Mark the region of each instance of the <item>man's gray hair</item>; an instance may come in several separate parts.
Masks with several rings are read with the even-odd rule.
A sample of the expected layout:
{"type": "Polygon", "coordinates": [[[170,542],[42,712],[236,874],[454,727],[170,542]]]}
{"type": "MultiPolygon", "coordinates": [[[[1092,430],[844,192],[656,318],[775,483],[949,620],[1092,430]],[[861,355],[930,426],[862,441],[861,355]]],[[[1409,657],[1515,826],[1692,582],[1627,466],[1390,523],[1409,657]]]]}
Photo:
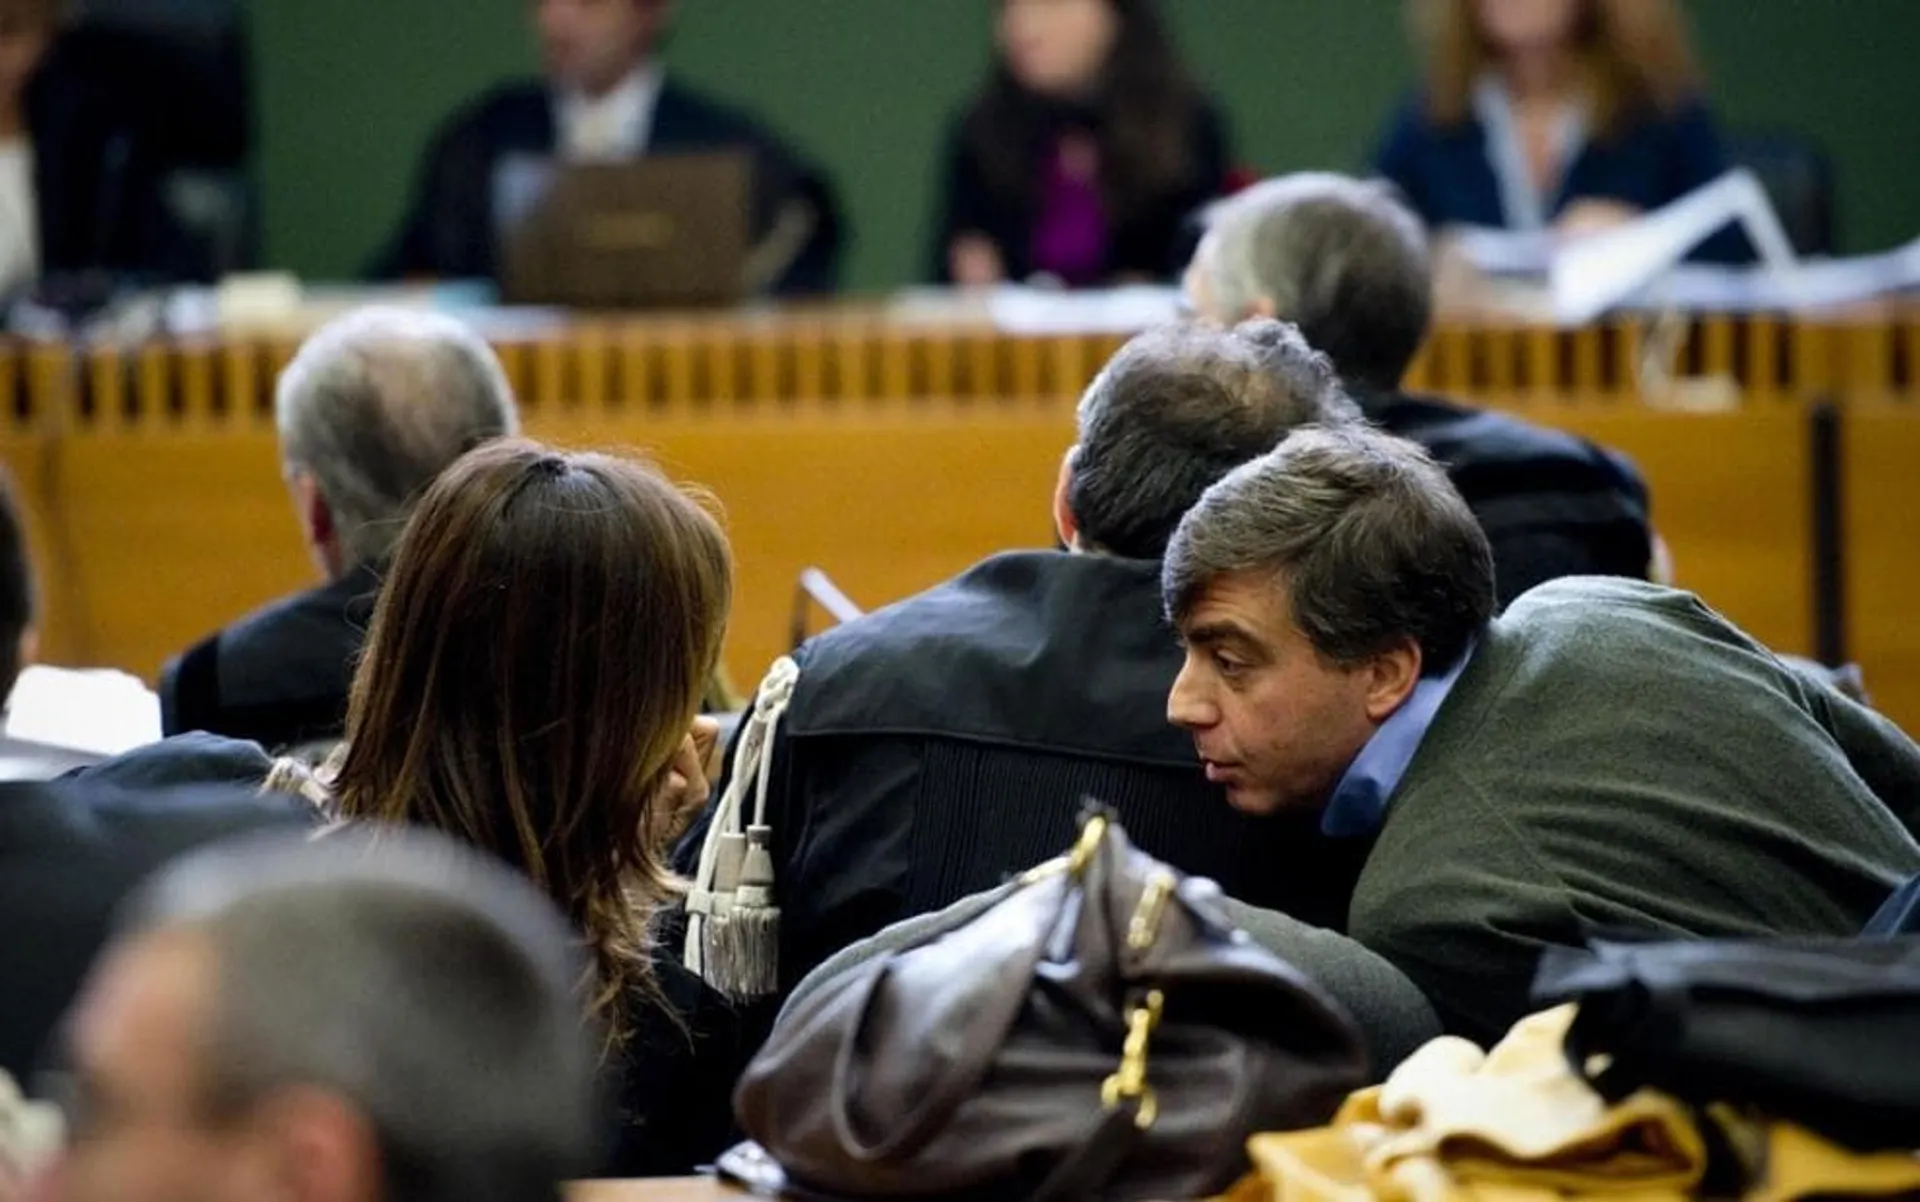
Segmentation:
{"type": "Polygon", "coordinates": [[[389,554],[418,495],[454,460],[483,441],[517,432],[518,422],[510,386],[495,353],[470,327],[442,314],[389,307],[370,307],[335,320],[309,338],[279,378],[275,406],[283,459],[288,466],[312,473],[331,510],[349,565],[381,561],[389,554]]]}
{"type": "Polygon", "coordinates": [[[1360,411],[1344,393],[1326,357],[1315,352],[1290,324],[1260,319],[1229,330],[1202,324],[1168,326],[1143,333],[1124,345],[1086,390],[1078,407],[1078,436],[1068,493],[1069,506],[1087,547],[1130,558],[1159,559],[1177,522],[1207,487],[1235,466],[1271,449],[1292,427],[1312,423],[1327,424],[1358,420],[1360,411]]]}
{"type": "Polygon", "coordinates": [[[1427,235],[1418,216],[1399,199],[1390,184],[1327,173],[1300,173],[1264,181],[1212,206],[1207,215],[1208,232],[1201,264],[1215,309],[1233,319],[1265,301],[1277,316],[1297,324],[1311,345],[1330,356],[1342,377],[1380,389],[1395,388],[1425,338],[1432,311],[1432,272],[1427,235]]]}
{"type": "Polygon", "coordinates": [[[509,869],[428,832],[342,830],[322,839],[251,838],[205,850],[176,863],[135,896],[123,928],[127,934],[184,928],[208,940],[217,968],[215,1012],[205,1019],[203,1112],[213,1119],[235,1116],[281,1087],[310,1086],[334,1093],[358,1110],[378,1139],[388,1196],[423,1202],[511,1202],[558,1197],[558,1182],[593,1172],[605,1135],[594,1080],[598,1042],[584,1018],[577,990],[584,970],[576,936],[545,896],[509,869]]]}
{"type": "Polygon", "coordinates": [[[1163,561],[1162,593],[1170,620],[1183,625],[1212,582],[1232,574],[1269,576],[1286,597],[1294,622],[1324,658],[1343,665],[1356,665],[1411,638],[1421,647],[1423,674],[1442,674],[1456,662],[1493,614],[1494,586],[1491,550],[1479,524],[1441,467],[1419,445],[1359,423],[1344,427],[1295,430],[1277,449],[1240,467],[1213,486],[1179,524],[1163,561]]]}

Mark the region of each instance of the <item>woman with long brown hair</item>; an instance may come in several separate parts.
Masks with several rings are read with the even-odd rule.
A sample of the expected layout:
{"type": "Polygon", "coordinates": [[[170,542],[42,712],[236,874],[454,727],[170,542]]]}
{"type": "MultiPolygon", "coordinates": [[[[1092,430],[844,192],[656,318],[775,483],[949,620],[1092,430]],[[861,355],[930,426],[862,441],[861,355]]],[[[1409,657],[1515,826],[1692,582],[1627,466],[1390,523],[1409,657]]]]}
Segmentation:
{"type": "Polygon", "coordinates": [[[704,689],[720,652],[731,595],[730,549],[709,512],[649,466],[601,454],[561,454],[529,441],[491,442],[459,460],[428,489],[401,537],[379,598],[350,699],[345,745],[326,781],[335,818],[439,828],[500,858],[541,884],[568,915],[592,952],[593,977],[583,984],[583,1006],[610,1039],[609,1071],[626,1119],[614,1172],[639,1175],[686,1170],[719,1151],[731,1126],[726,1094],[736,1066],[728,1013],[669,955],[656,927],[681,889],[664,857],[689,808],[705,801],[706,785],[694,731],[704,689]]]}
{"type": "MultiPolygon", "coordinates": [[[[1719,175],[1727,167],[1717,127],[1705,104],[1682,13],[1674,0],[1412,0],[1414,27],[1425,70],[1424,91],[1408,102],[1389,128],[1376,164],[1431,226],[1470,225],[1572,232],[1604,228],[1676,199],[1719,175]]],[[[1731,231],[1709,243],[1702,257],[1743,257],[1745,240],[1731,231]]]]}
{"type": "Polygon", "coordinates": [[[1046,276],[1068,286],[1096,285],[1129,278],[1172,278],[1183,257],[1182,228],[1192,212],[1220,193],[1230,159],[1223,119],[1186,72],[1154,0],[996,0],[996,62],[985,86],[958,120],[946,151],[943,211],[938,220],[933,274],[944,282],[978,285],[1046,276]]]}

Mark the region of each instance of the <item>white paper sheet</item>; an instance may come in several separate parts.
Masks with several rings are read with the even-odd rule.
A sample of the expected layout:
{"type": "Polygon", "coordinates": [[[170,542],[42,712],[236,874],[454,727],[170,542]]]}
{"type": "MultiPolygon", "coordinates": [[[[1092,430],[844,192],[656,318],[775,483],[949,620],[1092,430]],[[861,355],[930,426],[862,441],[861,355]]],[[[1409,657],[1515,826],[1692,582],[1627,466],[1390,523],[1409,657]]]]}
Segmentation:
{"type": "Polygon", "coordinates": [[[1008,333],[1032,335],[1061,334],[1131,334],[1178,319],[1182,311],[1181,293],[1176,287],[1137,285],[1104,290],[1060,291],[1011,286],[994,290],[988,298],[988,313],[995,327],[1008,333]]]}
{"type": "Polygon", "coordinates": [[[1620,227],[1587,235],[1559,245],[1548,271],[1556,321],[1567,326],[1585,325],[1615,306],[1638,295],[1679,266],[1696,247],[1728,225],[1739,225],[1753,243],[1765,270],[1782,277],[1798,272],[1798,260],[1758,179],[1745,168],[1729,171],[1708,185],[1620,227]]]}
{"type": "Polygon", "coordinates": [[[160,705],[157,696],[135,677],[113,670],[76,670],[35,665],[22,671],[6,704],[3,733],[6,740],[106,758],[161,739],[160,705]]]}

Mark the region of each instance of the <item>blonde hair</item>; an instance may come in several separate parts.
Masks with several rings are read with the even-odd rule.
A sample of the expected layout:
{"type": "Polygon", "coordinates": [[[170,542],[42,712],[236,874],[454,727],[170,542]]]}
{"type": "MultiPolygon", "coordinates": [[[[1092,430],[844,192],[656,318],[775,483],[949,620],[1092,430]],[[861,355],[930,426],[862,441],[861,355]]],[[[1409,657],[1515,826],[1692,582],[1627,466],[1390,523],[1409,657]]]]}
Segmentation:
{"type": "MultiPolygon", "coordinates": [[[[1699,92],[1701,86],[1683,15],[1674,0],[1581,0],[1582,11],[1576,28],[1577,54],[1595,128],[1604,135],[1614,135],[1631,121],[1650,112],[1669,112],[1699,92]]],[[[1424,55],[1428,117],[1439,126],[1457,125],[1468,118],[1474,81],[1496,63],[1496,50],[1487,44],[1474,11],[1476,0],[1411,0],[1410,12],[1418,50],[1424,55]]]]}

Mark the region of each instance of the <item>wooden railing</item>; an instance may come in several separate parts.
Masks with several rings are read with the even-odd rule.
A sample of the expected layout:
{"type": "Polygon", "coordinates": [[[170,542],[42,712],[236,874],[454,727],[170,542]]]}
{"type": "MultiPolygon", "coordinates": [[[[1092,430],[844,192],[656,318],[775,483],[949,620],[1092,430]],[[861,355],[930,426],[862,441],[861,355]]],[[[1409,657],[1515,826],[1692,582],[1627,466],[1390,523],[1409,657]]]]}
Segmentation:
{"type": "MultiPolygon", "coordinates": [[[[795,577],[815,564],[868,607],[910,593],[997,549],[1050,545],[1049,499],[1060,456],[1073,438],[1073,400],[1122,339],[1104,334],[1024,338],[981,328],[912,326],[857,312],[733,319],[578,321],[497,342],[533,435],[570,444],[637,448],[715,492],[727,510],[739,575],[728,667],[747,685],[786,644],[795,577]]],[[[1815,650],[1812,400],[1840,401],[1838,524],[1846,648],[1889,713],[1920,728],[1920,628],[1906,618],[1920,580],[1906,514],[1920,508],[1920,308],[1888,307],[1841,320],[1705,319],[1669,345],[1670,332],[1625,321],[1572,332],[1491,324],[1450,324],[1435,334],[1409,384],[1508,408],[1622,449],[1640,464],[1653,490],[1656,524],[1674,550],[1680,581],[1781,650],[1815,650]],[[1649,378],[1723,376],[1722,405],[1704,413],[1647,403],[1649,378]]],[[[295,347],[290,337],[154,342],[128,350],[43,343],[0,345],[0,452],[24,496],[44,588],[43,650],[56,662],[104,663],[152,676],[166,657],[245,610],[311,580],[281,488],[271,410],[272,381],[295,347]]]]}
{"type": "MultiPolygon", "coordinates": [[[[981,325],[933,326],[890,319],[876,309],[779,316],[571,320],[495,342],[527,412],[627,413],[666,410],[756,407],[768,404],[920,400],[1000,402],[1007,398],[1075,397],[1124,339],[1106,334],[1020,336],[981,325]]],[[[1887,304],[1839,317],[1788,319],[1764,315],[1689,319],[1676,329],[1642,319],[1622,319],[1574,330],[1487,321],[1454,321],[1439,327],[1409,374],[1408,388],[1487,398],[1636,403],[1646,399],[1648,374],[1726,381],[1749,406],[1792,401],[1832,391],[1852,399],[1920,399],[1920,305],[1887,304]]],[[[132,348],[41,343],[0,345],[0,410],[16,428],[44,421],[109,429],[141,425],[216,426],[268,417],[274,378],[298,345],[292,336],[229,335],[149,342],[132,348]]]]}

